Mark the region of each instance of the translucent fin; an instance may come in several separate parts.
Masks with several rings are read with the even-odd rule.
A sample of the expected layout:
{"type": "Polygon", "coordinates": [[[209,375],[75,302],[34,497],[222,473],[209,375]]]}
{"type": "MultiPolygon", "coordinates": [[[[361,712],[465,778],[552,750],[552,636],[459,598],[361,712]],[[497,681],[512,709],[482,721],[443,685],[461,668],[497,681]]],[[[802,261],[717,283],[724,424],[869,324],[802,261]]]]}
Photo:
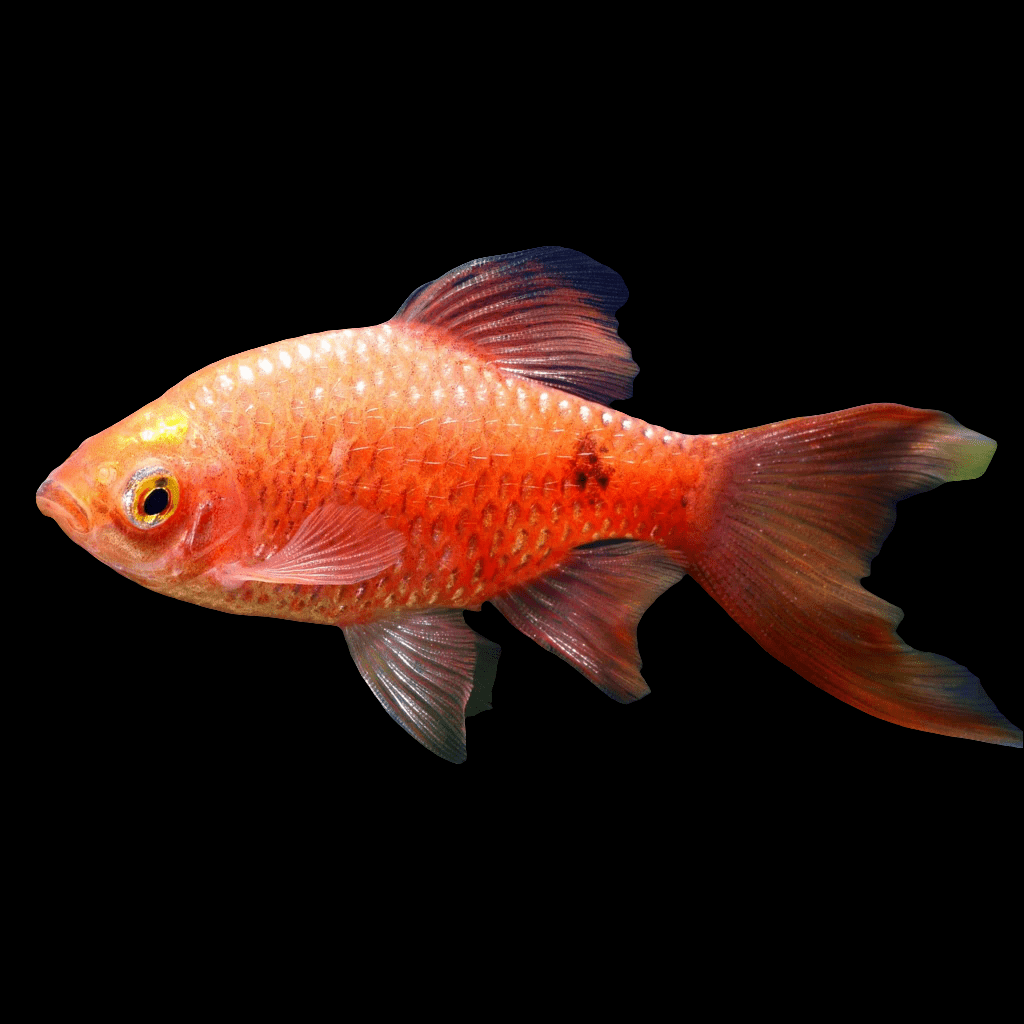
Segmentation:
{"type": "Polygon", "coordinates": [[[265,561],[252,564],[232,563],[221,568],[218,575],[225,586],[249,580],[292,585],[348,585],[371,578],[398,561],[406,545],[403,535],[387,527],[383,515],[356,505],[329,505],[313,510],[283,547],[265,561]]]}
{"type": "Polygon", "coordinates": [[[389,715],[419,742],[444,759],[458,763],[466,760],[465,706],[475,684],[489,690],[492,685],[501,648],[477,634],[465,622],[460,609],[441,609],[402,615],[365,624],[344,627],[345,638],[359,672],[389,715]]]}
{"type": "Polygon", "coordinates": [[[511,374],[541,382],[602,403],[631,396],[636,367],[624,342],[618,337],[615,313],[629,297],[620,275],[573,249],[545,247],[473,260],[414,291],[390,322],[408,329],[425,328],[443,332],[450,344],[473,352],[511,374]]]}
{"type": "Polygon", "coordinates": [[[685,575],[674,554],[649,542],[627,541],[574,548],[567,560],[554,571],[490,601],[518,629],[565,660],[612,697],[623,702],[634,701],[650,692],[640,673],[641,664],[636,641],[636,627],[645,610],[666,590],[685,575]]]}
{"type": "Polygon", "coordinates": [[[985,472],[996,443],[961,426],[947,414],[892,405],[869,405],[831,414],[797,419],[716,437],[720,461],[709,467],[709,484],[695,512],[699,538],[687,570],[757,642],[776,658],[819,687],[877,718],[922,731],[1019,746],[1022,733],[1000,713],[970,671],[944,657],[911,649],[895,632],[903,613],[859,585],[895,520],[894,502],[948,481],[974,478],[985,472]]]}

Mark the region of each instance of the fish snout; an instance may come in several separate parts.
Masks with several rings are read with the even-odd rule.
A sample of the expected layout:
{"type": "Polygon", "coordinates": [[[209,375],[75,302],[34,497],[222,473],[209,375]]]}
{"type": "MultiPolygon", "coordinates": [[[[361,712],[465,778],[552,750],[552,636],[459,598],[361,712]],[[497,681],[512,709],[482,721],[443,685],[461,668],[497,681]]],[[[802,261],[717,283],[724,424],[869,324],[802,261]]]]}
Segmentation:
{"type": "Polygon", "coordinates": [[[87,533],[90,529],[90,517],[86,508],[66,487],[49,477],[37,490],[36,495],[37,505],[43,514],[55,519],[66,533],[87,533]]]}

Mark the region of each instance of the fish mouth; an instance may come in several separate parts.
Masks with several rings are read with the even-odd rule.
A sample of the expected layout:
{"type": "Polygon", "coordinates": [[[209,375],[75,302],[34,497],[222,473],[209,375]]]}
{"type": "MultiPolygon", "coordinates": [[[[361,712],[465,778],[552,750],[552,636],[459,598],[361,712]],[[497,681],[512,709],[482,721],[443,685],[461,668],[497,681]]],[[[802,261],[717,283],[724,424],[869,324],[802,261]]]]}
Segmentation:
{"type": "Polygon", "coordinates": [[[37,506],[44,515],[54,518],[66,533],[88,533],[90,529],[90,519],[86,508],[62,485],[48,478],[38,489],[36,493],[37,506]]]}

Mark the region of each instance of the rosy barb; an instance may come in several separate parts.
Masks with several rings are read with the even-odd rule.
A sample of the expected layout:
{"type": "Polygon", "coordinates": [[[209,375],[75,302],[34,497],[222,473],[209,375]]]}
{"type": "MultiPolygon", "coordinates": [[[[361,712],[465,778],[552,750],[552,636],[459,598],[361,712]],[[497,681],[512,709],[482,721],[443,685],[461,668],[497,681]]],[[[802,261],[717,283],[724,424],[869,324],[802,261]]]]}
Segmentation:
{"type": "Polygon", "coordinates": [[[765,650],[811,682],[872,715],[910,728],[1020,746],[1022,733],[1002,716],[969,671],[942,657],[914,651],[895,634],[900,611],[864,590],[859,582],[892,525],[894,501],[950,481],[981,476],[996,444],[939,412],[876,404],[719,435],[684,435],[625,416],[601,404],[629,396],[636,370],[613,317],[628,295],[618,274],[571,249],[543,248],[472,261],[416,291],[390,321],[379,326],[311,335],[252,350],[200,370],[139,411],[85,442],[38,488],[37,503],[76,542],[129,579],[172,597],[226,611],[340,625],[361,674],[390,715],[427,748],[452,761],[465,760],[464,708],[475,677],[495,670],[498,649],[468,628],[461,612],[491,601],[516,627],[562,657],[618,701],[646,695],[636,643],[636,624],[651,602],[689,572],[765,650]]]}

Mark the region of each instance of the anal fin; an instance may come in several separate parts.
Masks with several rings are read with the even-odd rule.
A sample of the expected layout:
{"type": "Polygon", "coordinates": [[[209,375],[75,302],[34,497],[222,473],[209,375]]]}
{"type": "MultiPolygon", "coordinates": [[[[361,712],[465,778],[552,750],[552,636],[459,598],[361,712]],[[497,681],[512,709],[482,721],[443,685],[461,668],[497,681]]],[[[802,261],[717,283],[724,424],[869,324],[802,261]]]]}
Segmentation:
{"type": "Polygon", "coordinates": [[[490,600],[513,626],[571,664],[612,698],[628,703],[650,692],[640,673],[641,663],[635,632],[641,616],[661,594],[685,575],[675,555],[651,542],[623,541],[576,548],[555,571],[490,600]]]}

